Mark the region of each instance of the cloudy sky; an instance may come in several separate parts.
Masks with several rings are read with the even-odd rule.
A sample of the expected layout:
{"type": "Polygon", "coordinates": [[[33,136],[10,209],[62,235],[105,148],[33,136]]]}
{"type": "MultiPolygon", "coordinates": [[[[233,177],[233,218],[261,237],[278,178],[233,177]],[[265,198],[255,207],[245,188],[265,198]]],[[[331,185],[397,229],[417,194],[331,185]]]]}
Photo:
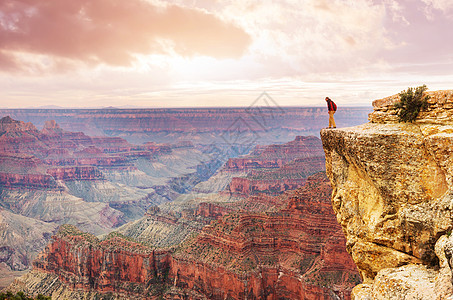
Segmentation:
{"type": "Polygon", "coordinates": [[[146,107],[239,106],[248,106],[265,90],[280,106],[323,106],[325,96],[329,96],[341,106],[366,106],[376,99],[395,94],[411,86],[426,84],[430,90],[453,89],[453,1],[447,0],[207,0],[0,0],[0,107],[39,107],[43,106],[84,107],[129,106],[146,107]]]}

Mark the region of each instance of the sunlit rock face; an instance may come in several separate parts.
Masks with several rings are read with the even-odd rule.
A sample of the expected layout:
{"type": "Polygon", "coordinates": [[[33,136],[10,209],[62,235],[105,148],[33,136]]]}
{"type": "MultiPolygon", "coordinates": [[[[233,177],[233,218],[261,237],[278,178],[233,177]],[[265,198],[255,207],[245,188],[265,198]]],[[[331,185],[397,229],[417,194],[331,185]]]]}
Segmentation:
{"type": "Polygon", "coordinates": [[[415,123],[398,123],[396,112],[392,105],[399,99],[397,95],[373,102],[374,112],[369,115],[370,123],[354,127],[320,131],[326,156],[326,170],[333,187],[332,204],[347,239],[347,248],[358,267],[365,284],[354,288],[355,299],[436,299],[440,299],[451,292],[451,273],[449,261],[452,249],[449,236],[452,228],[453,182],[453,91],[429,92],[429,108],[420,114],[415,123]]]}

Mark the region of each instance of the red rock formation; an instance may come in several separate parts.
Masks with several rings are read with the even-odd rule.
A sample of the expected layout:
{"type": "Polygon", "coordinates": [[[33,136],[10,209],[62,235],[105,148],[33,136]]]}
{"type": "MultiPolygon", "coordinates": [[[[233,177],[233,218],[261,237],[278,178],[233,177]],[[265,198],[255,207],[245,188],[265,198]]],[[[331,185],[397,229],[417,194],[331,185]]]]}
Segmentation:
{"type": "Polygon", "coordinates": [[[282,166],[281,168],[268,170],[252,170],[247,174],[247,178],[254,179],[290,179],[305,178],[312,174],[316,173],[325,169],[325,157],[312,157],[310,158],[299,158],[292,161],[282,166]]]}
{"type": "Polygon", "coordinates": [[[136,294],[144,296],[153,294],[154,290],[147,288],[151,283],[156,285],[165,283],[170,260],[169,251],[159,250],[153,250],[149,247],[129,241],[121,236],[113,234],[103,241],[99,241],[95,236],[82,232],[70,225],[65,225],[60,227],[58,234],[52,238],[52,241],[33,263],[33,269],[57,274],[60,280],[66,283],[73,289],[93,289],[101,292],[120,292],[128,294],[136,294]]]}
{"type": "Polygon", "coordinates": [[[73,154],[74,156],[79,157],[86,157],[107,156],[103,154],[102,150],[97,147],[93,146],[89,146],[79,151],[75,151],[73,154]]]}
{"type": "Polygon", "coordinates": [[[15,153],[0,153],[0,172],[17,173],[26,173],[30,172],[37,173],[43,173],[44,168],[40,169],[40,166],[42,166],[42,161],[32,155],[27,154],[15,153]]]}
{"type": "MultiPolygon", "coordinates": [[[[293,190],[302,187],[305,183],[305,178],[314,173],[324,170],[325,166],[325,161],[324,157],[299,158],[285,164],[281,167],[277,168],[265,169],[258,168],[258,166],[266,165],[269,161],[261,157],[255,160],[257,169],[249,171],[246,177],[233,177],[230,184],[226,187],[225,191],[235,195],[250,195],[260,193],[279,194],[287,190],[293,190]],[[258,161],[262,162],[263,164],[258,163],[258,161]]],[[[245,158],[239,161],[244,162],[245,158]]],[[[247,165],[243,168],[248,169],[247,165]]],[[[233,162],[230,159],[229,163],[233,162]]]]}
{"type": "MultiPolygon", "coordinates": [[[[46,166],[57,166],[72,167],[89,166],[136,169],[131,161],[139,157],[151,158],[163,154],[171,153],[172,149],[169,145],[155,144],[148,144],[140,146],[130,144],[124,139],[117,137],[90,137],[80,132],[70,132],[62,130],[54,120],[46,121],[42,132],[39,131],[32,125],[6,117],[0,120],[0,154],[0,162],[3,156],[11,157],[13,154],[28,155],[42,159],[40,160],[28,161],[34,165],[29,165],[28,168],[21,168],[25,174],[30,169],[39,169],[44,174],[46,166]]],[[[66,167],[65,175],[61,175],[62,169],[51,168],[48,173],[60,178],[69,178],[74,177],[68,173],[73,172],[75,177],[77,172],[86,178],[92,180],[96,178],[101,178],[99,174],[95,175],[81,174],[82,168],[77,168],[72,171],[66,167]]],[[[194,147],[190,142],[182,142],[175,147],[194,147]]]]}
{"type": "Polygon", "coordinates": [[[297,136],[295,140],[282,145],[271,145],[267,147],[261,152],[260,157],[267,158],[283,158],[292,160],[295,158],[303,158],[310,157],[323,156],[323,150],[319,148],[321,142],[319,138],[312,136],[297,136]]]}
{"type": "Polygon", "coordinates": [[[47,121],[46,121],[43,128],[41,132],[46,135],[60,135],[64,132],[56,122],[55,120],[49,120],[47,121]]]}
{"type": "Polygon", "coordinates": [[[52,176],[43,174],[22,174],[4,173],[0,173],[0,185],[7,188],[28,189],[42,189],[59,190],[63,190],[63,187],[59,186],[52,176]]]}
{"type": "Polygon", "coordinates": [[[45,145],[39,142],[38,137],[40,133],[34,126],[33,124],[14,120],[8,116],[0,119],[0,152],[19,153],[29,153],[32,151],[39,151],[45,149],[45,145]]]}
{"type": "Polygon", "coordinates": [[[253,180],[246,178],[234,177],[228,187],[227,190],[233,194],[248,195],[256,193],[263,192],[274,194],[278,194],[287,190],[293,190],[303,186],[306,180],[302,178],[290,179],[285,179],[263,180],[253,180]]]}
{"type": "Polygon", "coordinates": [[[117,137],[92,137],[91,139],[94,145],[98,148],[102,149],[102,151],[107,153],[116,152],[124,152],[131,151],[134,147],[134,146],[130,144],[125,140],[121,138],[117,137]]]}
{"type": "Polygon", "coordinates": [[[246,158],[229,158],[225,166],[225,171],[245,171],[253,169],[264,168],[278,168],[284,165],[288,161],[280,159],[264,160],[260,158],[250,158],[244,157],[246,158]]]}
{"type": "Polygon", "coordinates": [[[175,253],[171,262],[170,275],[181,288],[191,289],[201,292],[210,298],[223,299],[229,297],[236,299],[278,299],[284,297],[290,299],[331,299],[332,292],[343,299],[348,299],[352,288],[359,280],[356,268],[345,249],[345,240],[340,227],[337,223],[330,202],[330,186],[324,174],[318,174],[309,178],[306,187],[297,191],[289,200],[286,208],[273,212],[268,212],[263,214],[241,213],[227,215],[209,226],[205,226],[199,236],[183,246],[180,252],[175,253]]]}
{"type": "Polygon", "coordinates": [[[283,167],[286,164],[297,159],[310,158],[324,158],[324,153],[322,148],[322,144],[319,138],[311,136],[309,137],[301,137],[297,136],[295,140],[281,145],[271,145],[263,148],[262,146],[257,148],[253,151],[254,155],[250,155],[237,158],[230,158],[225,165],[224,170],[229,171],[245,171],[259,169],[274,169],[283,167]]]}
{"type": "Polygon", "coordinates": [[[235,211],[246,211],[252,213],[262,213],[276,207],[280,207],[285,204],[286,196],[278,195],[272,195],[260,193],[261,194],[252,195],[245,198],[236,202],[230,203],[225,204],[226,207],[231,209],[235,211]]]}
{"type": "MultiPolygon", "coordinates": [[[[204,228],[199,236],[181,245],[170,254],[166,251],[156,251],[118,236],[113,236],[102,242],[78,231],[64,229],[35,262],[34,269],[57,274],[62,282],[74,289],[81,288],[106,292],[110,291],[146,295],[155,285],[174,284],[183,289],[193,289],[210,298],[223,298],[229,296],[241,299],[246,295],[250,298],[298,298],[303,297],[321,299],[332,292],[347,294],[350,287],[347,274],[354,274],[349,267],[348,256],[343,254],[341,237],[334,238],[339,228],[330,207],[330,189],[324,177],[314,177],[306,182],[308,187],[289,199],[283,197],[288,204],[282,209],[277,207],[280,202],[271,197],[251,198],[228,205],[201,204],[191,216],[219,220],[204,228]],[[244,212],[249,206],[253,206],[253,212],[244,212]],[[323,274],[335,274],[326,279],[323,274]],[[270,207],[266,213],[261,211],[270,207]]],[[[48,188],[55,182],[53,176],[59,180],[97,180],[103,177],[93,165],[109,168],[130,168],[133,157],[155,155],[173,149],[167,145],[150,144],[141,146],[133,146],[121,139],[95,139],[82,134],[60,131],[54,122],[48,123],[42,132],[13,121],[5,119],[5,133],[0,138],[7,142],[7,146],[0,145],[10,152],[35,153],[40,159],[36,159],[33,168],[49,174],[12,174],[0,173],[0,183],[10,188],[19,183],[48,188]]],[[[288,165],[289,161],[309,158],[305,164],[313,161],[318,164],[316,147],[317,138],[298,138],[288,144],[256,149],[256,157],[249,157],[232,160],[233,170],[267,168],[274,170],[285,170],[285,180],[294,180],[294,175],[300,166],[288,165]]],[[[279,176],[284,173],[257,172],[250,174],[249,181],[264,182],[274,175],[279,176]]],[[[153,219],[170,224],[178,223],[178,218],[150,211],[153,219]]],[[[267,182],[265,189],[283,190],[284,185],[267,182]]],[[[182,143],[176,147],[192,147],[191,143],[182,143]]],[[[112,111],[112,122],[118,116],[112,111]]],[[[221,127],[227,123],[219,121],[217,125],[221,127]]]]}
{"type": "Polygon", "coordinates": [[[177,270],[177,274],[174,274],[177,285],[185,290],[194,290],[204,295],[210,299],[302,299],[331,300],[334,293],[340,299],[350,299],[349,284],[346,286],[325,287],[301,281],[300,274],[296,271],[285,269],[286,268],[264,266],[255,271],[238,274],[227,270],[221,266],[213,266],[181,258],[175,259],[171,260],[171,270],[177,270]]]}
{"type": "Polygon", "coordinates": [[[198,208],[195,213],[196,216],[201,216],[206,218],[217,219],[226,215],[232,212],[234,210],[233,209],[213,203],[206,202],[202,202],[198,207],[198,208]]]}
{"type": "Polygon", "coordinates": [[[38,132],[35,126],[31,123],[27,123],[20,121],[13,120],[10,116],[7,116],[1,119],[0,120],[0,136],[7,135],[13,136],[15,135],[19,132],[23,132],[32,131],[32,132],[37,133],[38,132]]]}
{"type": "Polygon", "coordinates": [[[246,178],[237,177],[233,177],[229,186],[228,190],[233,194],[249,195],[251,194],[263,192],[274,194],[279,194],[285,191],[290,190],[294,190],[304,185],[306,179],[300,178],[291,179],[265,180],[253,180],[246,178]]]}

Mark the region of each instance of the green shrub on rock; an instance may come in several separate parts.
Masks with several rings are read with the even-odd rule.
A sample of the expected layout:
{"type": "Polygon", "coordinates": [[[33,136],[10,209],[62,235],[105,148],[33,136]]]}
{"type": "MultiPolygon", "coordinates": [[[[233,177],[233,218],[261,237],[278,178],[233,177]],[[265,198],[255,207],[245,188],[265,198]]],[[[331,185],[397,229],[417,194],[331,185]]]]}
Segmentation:
{"type": "Polygon", "coordinates": [[[398,109],[398,118],[399,122],[413,122],[417,117],[420,111],[424,110],[429,106],[427,101],[430,97],[426,95],[424,97],[423,94],[427,89],[426,85],[415,88],[409,88],[399,94],[401,100],[395,104],[395,108],[398,109]]]}

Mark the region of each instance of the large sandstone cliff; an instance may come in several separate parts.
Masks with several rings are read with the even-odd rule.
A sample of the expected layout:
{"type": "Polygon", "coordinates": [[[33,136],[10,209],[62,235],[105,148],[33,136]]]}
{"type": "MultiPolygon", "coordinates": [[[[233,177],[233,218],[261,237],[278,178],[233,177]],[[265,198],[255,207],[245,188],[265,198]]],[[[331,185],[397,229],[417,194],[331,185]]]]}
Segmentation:
{"type": "Polygon", "coordinates": [[[453,91],[430,92],[429,108],[420,114],[415,123],[398,123],[393,105],[398,99],[397,95],[373,102],[374,112],[369,115],[370,123],[355,127],[320,131],[326,156],[326,170],[333,187],[332,202],[338,221],[342,226],[347,239],[347,247],[365,282],[353,289],[353,299],[450,299],[453,290],[452,285],[451,259],[453,251],[452,223],[453,193],[453,91]]]}

